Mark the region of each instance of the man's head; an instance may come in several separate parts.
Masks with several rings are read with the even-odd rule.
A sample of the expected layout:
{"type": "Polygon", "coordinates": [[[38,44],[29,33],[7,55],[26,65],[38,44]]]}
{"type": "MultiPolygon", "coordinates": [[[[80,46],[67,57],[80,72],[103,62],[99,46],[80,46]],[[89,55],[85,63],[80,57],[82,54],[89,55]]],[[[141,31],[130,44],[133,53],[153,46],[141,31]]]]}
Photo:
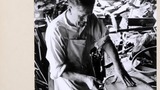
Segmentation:
{"type": "Polygon", "coordinates": [[[68,0],[68,3],[76,6],[81,6],[85,8],[93,7],[95,2],[95,0],[68,0]]]}
{"type": "Polygon", "coordinates": [[[68,0],[69,7],[69,11],[72,17],[72,23],[76,25],[77,26],[82,26],[79,24],[82,24],[87,21],[87,16],[92,13],[93,8],[95,1],[96,0],[68,0]]]}

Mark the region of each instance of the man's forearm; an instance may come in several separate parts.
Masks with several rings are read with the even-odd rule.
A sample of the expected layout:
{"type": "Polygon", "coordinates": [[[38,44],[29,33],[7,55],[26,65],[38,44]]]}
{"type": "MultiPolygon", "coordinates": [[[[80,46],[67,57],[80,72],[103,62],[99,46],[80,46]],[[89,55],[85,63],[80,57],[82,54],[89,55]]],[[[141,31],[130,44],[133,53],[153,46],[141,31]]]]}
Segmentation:
{"type": "Polygon", "coordinates": [[[115,66],[120,66],[121,64],[118,54],[118,53],[112,41],[110,40],[108,40],[103,47],[103,48],[105,51],[109,56],[113,62],[115,66]]]}
{"type": "Polygon", "coordinates": [[[84,82],[84,81],[87,76],[82,74],[72,72],[64,71],[61,76],[62,77],[66,79],[75,81],[84,82]]]}
{"type": "Polygon", "coordinates": [[[105,50],[112,60],[114,65],[115,73],[116,79],[118,75],[118,77],[119,77],[126,86],[135,86],[135,82],[133,81],[129,75],[125,70],[123,66],[120,61],[117,50],[116,49],[114,45],[111,40],[107,42],[104,46],[104,48],[105,50]]]}

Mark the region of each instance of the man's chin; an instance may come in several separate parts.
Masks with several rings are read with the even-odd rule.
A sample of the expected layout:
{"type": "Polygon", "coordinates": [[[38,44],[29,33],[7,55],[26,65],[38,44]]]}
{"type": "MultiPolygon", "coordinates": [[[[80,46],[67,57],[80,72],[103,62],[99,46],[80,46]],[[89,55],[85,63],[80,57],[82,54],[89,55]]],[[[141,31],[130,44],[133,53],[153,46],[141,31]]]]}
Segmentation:
{"type": "Polygon", "coordinates": [[[86,24],[86,22],[79,22],[78,25],[80,27],[84,27],[86,24]]]}

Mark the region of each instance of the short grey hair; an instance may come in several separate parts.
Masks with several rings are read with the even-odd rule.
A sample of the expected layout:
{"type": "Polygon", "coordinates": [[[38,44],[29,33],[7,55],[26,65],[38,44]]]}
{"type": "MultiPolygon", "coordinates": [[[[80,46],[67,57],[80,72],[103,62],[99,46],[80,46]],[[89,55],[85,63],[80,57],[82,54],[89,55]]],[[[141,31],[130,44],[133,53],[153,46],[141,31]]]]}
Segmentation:
{"type": "Polygon", "coordinates": [[[85,7],[87,8],[88,7],[93,7],[95,2],[95,0],[68,0],[68,3],[71,4],[85,7]]]}

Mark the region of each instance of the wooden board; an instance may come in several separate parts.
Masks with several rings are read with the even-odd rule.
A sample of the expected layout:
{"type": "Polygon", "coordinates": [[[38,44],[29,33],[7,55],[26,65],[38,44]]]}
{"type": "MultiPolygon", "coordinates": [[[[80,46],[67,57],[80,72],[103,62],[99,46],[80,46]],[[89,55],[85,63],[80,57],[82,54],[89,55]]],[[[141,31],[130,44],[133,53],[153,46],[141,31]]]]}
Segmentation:
{"type": "Polygon", "coordinates": [[[112,84],[108,82],[111,80],[107,80],[109,81],[104,85],[104,90],[155,90],[153,88],[146,83],[136,78],[133,78],[132,76],[132,78],[136,83],[137,86],[135,87],[127,87],[119,80],[115,83],[112,84]]]}

